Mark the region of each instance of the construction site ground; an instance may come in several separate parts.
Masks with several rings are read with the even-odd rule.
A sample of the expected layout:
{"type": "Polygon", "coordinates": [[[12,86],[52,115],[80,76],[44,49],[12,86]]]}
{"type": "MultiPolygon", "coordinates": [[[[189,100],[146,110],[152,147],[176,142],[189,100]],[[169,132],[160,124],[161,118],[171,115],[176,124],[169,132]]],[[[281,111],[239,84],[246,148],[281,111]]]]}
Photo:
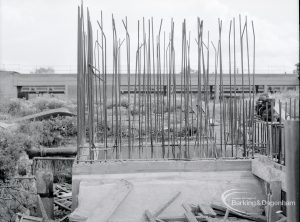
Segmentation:
{"type": "MultiPolygon", "coordinates": [[[[222,200],[222,194],[227,191],[234,189],[247,191],[251,197],[261,201],[266,199],[263,184],[259,179],[252,174],[251,170],[247,170],[244,164],[240,166],[240,171],[237,160],[233,170],[225,170],[229,167],[225,164],[222,170],[222,164],[212,169],[211,161],[202,161],[200,164],[204,166],[206,162],[207,167],[197,172],[189,167],[183,167],[178,173],[178,163],[174,164],[173,172],[146,172],[145,168],[137,168],[129,170],[130,166],[139,167],[133,163],[124,164],[123,171],[118,172],[114,172],[114,164],[105,164],[111,165],[108,171],[104,172],[106,167],[104,166],[99,174],[94,174],[92,169],[88,173],[84,172],[80,175],[73,175],[73,199],[78,191],[78,206],[71,215],[72,221],[99,221],[99,216],[102,210],[106,209],[114,194],[118,188],[118,183],[123,180],[132,186],[128,193],[109,217],[109,221],[120,222],[143,221],[147,221],[145,214],[146,210],[154,214],[167,202],[175,195],[180,192],[178,196],[158,217],[170,217],[183,216],[185,211],[183,204],[185,203],[191,206],[216,204],[225,206],[222,200]]],[[[261,215],[264,209],[260,206],[237,206],[238,209],[251,214],[261,215]]],[[[210,218],[210,221],[222,221],[224,216],[222,217],[210,218]]],[[[229,218],[229,221],[247,221],[247,220],[235,218],[229,218]]],[[[238,199],[239,195],[230,197],[238,199]]],[[[232,200],[227,199],[227,204],[232,200]]],[[[160,169],[158,165],[157,171],[160,169]]]]}

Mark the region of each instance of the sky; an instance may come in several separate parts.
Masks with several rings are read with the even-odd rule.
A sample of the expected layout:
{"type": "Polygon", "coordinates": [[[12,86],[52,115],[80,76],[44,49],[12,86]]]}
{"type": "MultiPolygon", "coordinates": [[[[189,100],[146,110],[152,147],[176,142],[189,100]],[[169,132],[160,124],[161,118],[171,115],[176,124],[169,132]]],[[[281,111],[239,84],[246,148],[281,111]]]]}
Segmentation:
{"type": "MultiPolygon", "coordinates": [[[[89,8],[95,36],[98,28],[96,21],[100,19],[100,14],[102,9],[104,22],[104,30],[108,38],[108,50],[112,49],[111,39],[112,35],[111,17],[113,13],[117,26],[118,36],[121,40],[126,37],[122,21],[127,15],[129,31],[131,36],[132,71],[134,67],[133,56],[137,47],[137,21],[144,17],[147,22],[152,16],[154,20],[154,33],[158,33],[160,20],[163,19],[162,32],[169,34],[171,17],[175,23],[175,36],[176,70],[180,70],[181,42],[181,24],[185,18],[187,22],[187,28],[191,33],[191,69],[197,69],[197,46],[194,40],[196,36],[197,18],[203,19],[205,36],[204,41],[208,42],[207,35],[209,30],[210,40],[216,44],[218,37],[218,17],[222,20],[223,25],[222,36],[222,46],[224,70],[228,70],[229,65],[228,56],[228,41],[230,20],[235,16],[236,24],[236,36],[239,32],[238,17],[241,13],[242,23],[247,15],[248,22],[250,63],[252,68],[253,40],[251,20],[254,24],[256,40],[256,73],[290,73],[295,69],[295,65],[299,60],[299,0],[157,0],[84,0],[84,6],[89,8]]],[[[77,8],[81,1],[77,0],[0,0],[0,69],[4,69],[27,73],[31,72],[40,67],[53,67],[59,73],[76,72],[77,48],[77,8]]],[[[121,70],[125,70],[126,65],[125,46],[123,46],[121,70]]],[[[214,66],[214,51],[210,45],[210,71],[214,66]]],[[[108,53],[108,71],[111,70],[112,55],[108,53]]],[[[240,67],[240,54],[238,50],[237,55],[237,63],[240,67]]],[[[237,38],[237,47],[239,47],[238,37],[237,38]]]]}

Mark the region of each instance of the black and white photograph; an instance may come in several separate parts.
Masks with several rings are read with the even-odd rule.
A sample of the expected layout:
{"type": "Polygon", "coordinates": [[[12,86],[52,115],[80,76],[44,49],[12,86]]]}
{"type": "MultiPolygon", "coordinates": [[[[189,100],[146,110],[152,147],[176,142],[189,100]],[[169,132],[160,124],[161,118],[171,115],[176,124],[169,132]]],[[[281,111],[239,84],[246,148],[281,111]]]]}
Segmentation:
{"type": "Polygon", "coordinates": [[[0,0],[0,222],[252,222],[300,222],[299,195],[300,185],[299,76],[299,0],[81,0],[0,0]]]}

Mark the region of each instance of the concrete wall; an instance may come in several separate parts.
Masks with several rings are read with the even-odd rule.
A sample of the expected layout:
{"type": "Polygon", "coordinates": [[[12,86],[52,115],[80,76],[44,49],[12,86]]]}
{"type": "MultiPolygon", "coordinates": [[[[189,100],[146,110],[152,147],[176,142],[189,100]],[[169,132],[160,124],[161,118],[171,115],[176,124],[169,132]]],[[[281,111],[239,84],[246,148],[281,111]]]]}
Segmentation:
{"type": "MultiPolygon", "coordinates": [[[[77,98],[77,89],[76,91],[77,83],[77,74],[22,74],[14,72],[0,71],[0,100],[15,98],[17,98],[18,92],[17,87],[20,86],[65,86],[65,98],[76,100],[77,98]]],[[[35,97],[35,94],[28,97],[31,98],[35,97]]],[[[60,97],[62,95],[56,95],[60,97]]]]}
{"type": "Polygon", "coordinates": [[[15,79],[15,75],[19,75],[17,73],[13,72],[6,72],[0,71],[0,101],[1,101],[12,98],[17,98],[17,87],[15,87],[15,82],[14,84],[15,79]]]}

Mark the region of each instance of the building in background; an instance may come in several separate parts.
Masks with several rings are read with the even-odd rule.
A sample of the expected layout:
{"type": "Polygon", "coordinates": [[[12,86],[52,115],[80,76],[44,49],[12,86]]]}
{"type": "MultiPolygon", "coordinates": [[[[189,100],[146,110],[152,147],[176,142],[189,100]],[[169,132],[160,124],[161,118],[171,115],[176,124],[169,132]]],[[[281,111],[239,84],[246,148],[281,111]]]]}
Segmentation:
{"type": "MultiPolygon", "coordinates": [[[[71,100],[76,100],[77,96],[77,74],[22,74],[11,71],[0,71],[0,101],[15,98],[23,98],[28,99],[49,94],[55,97],[59,97],[71,100]]],[[[255,77],[255,91],[258,93],[266,92],[271,88],[273,93],[284,90],[299,90],[299,85],[298,74],[257,74],[255,77]]],[[[127,74],[121,74],[121,93],[127,93],[128,89],[127,80],[127,74]]],[[[230,85],[229,79],[230,79],[228,74],[224,74],[223,76],[225,97],[229,93],[230,85]]],[[[111,91],[112,75],[107,73],[107,96],[110,97],[111,91]]],[[[214,92],[214,74],[211,74],[209,80],[209,89],[212,96],[214,92]]],[[[240,73],[237,77],[237,92],[241,92],[241,76],[240,73]]],[[[197,82],[197,74],[191,76],[191,82],[197,82]]],[[[134,77],[132,79],[130,91],[134,92],[134,77]]],[[[246,93],[248,89],[248,82],[245,81],[244,89],[246,93]]],[[[176,82],[180,83],[180,75],[176,75],[176,82]]],[[[198,89],[192,86],[191,90],[196,93],[198,89]]],[[[176,91],[180,93],[180,85],[178,85],[176,91]]],[[[154,85],[153,87],[153,93],[155,90],[154,85]]],[[[297,67],[299,71],[299,63],[297,67]]]]}

